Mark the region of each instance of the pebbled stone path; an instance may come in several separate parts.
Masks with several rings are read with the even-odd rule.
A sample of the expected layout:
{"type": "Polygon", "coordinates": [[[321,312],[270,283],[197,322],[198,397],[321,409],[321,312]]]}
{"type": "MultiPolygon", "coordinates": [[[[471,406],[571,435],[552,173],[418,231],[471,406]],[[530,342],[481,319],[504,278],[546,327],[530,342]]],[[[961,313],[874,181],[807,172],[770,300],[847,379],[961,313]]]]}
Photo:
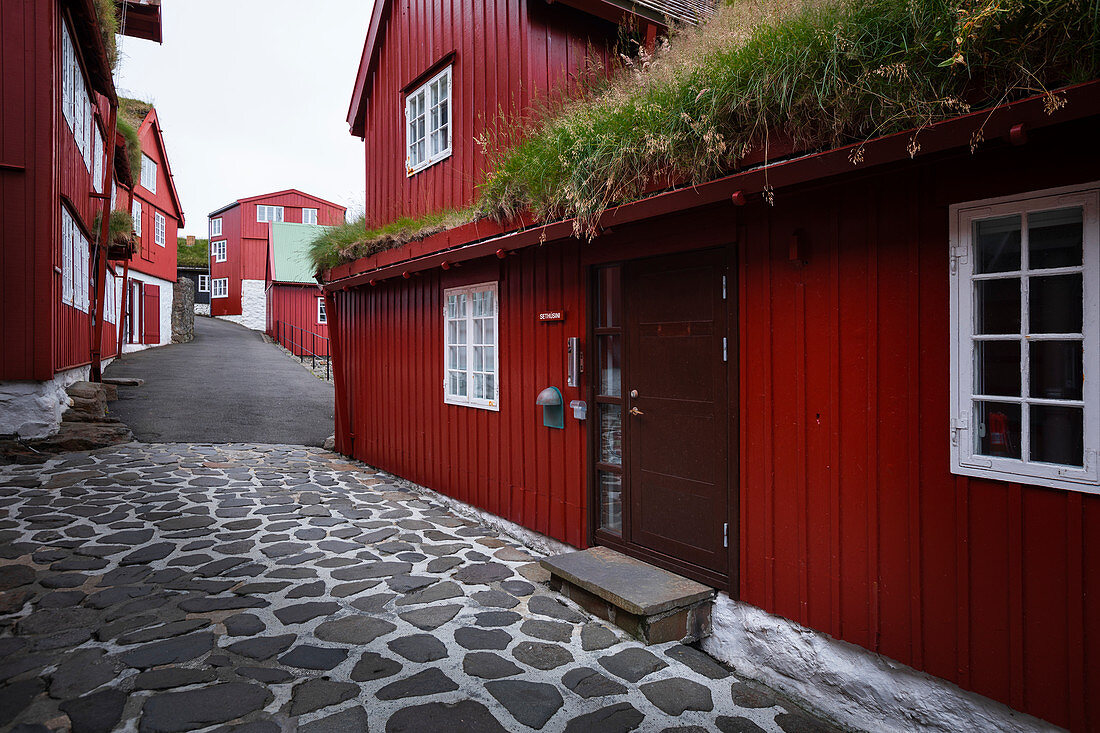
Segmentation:
{"type": "Polygon", "coordinates": [[[430,733],[434,731],[698,731],[794,733],[834,730],[767,689],[739,679],[700,651],[677,643],[646,647],[561,600],[543,584],[544,575],[526,549],[402,486],[390,476],[321,449],[265,445],[130,444],[87,454],[66,454],[39,466],[0,466],[0,730],[147,731],[374,731],[430,733]]]}

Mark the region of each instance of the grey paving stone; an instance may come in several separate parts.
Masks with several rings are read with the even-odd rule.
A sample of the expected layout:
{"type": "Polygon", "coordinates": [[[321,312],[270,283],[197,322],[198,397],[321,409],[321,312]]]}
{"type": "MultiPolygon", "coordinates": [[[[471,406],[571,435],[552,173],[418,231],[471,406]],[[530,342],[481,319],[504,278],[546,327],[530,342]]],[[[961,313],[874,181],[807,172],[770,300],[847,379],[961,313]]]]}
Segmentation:
{"type": "Polygon", "coordinates": [[[721,733],[765,733],[765,730],[752,720],[741,716],[718,716],[715,721],[716,726],[721,733]]]}
{"type": "Polygon", "coordinates": [[[776,724],[786,733],[839,733],[837,728],[800,711],[793,711],[789,710],[776,715],[774,719],[776,724]]]}
{"type": "Polygon", "coordinates": [[[60,703],[59,708],[67,714],[70,720],[73,733],[110,733],[121,718],[127,697],[126,693],[118,689],[109,688],[60,703]]]}
{"type": "Polygon", "coordinates": [[[377,691],[376,696],[381,700],[391,700],[450,692],[458,689],[458,685],[437,668],[430,667],[422,671],[400,680],[387,684],[377,691]]]}
{"type": "Polygon", "coordinates": [[[431,634],[416,634],[395,639],[386,644],[390,649],[401,656],[411,661],[421,663],[434,661],[445,658],[447,654],[446,646],[431,634]]]}
{"type": "Polygon", "coordinates": [[[326,589],[324,581],[318,580],[313,582],[300,585],[297,586],[286,593],[286,598],[291,599],[306,597],[318,597],[325,595],[326,589]]]}
{"type": "Polygon", "coordinates": [[[315,618],[332,614],[339,610],[339,604],[335,602],[308,602],[276,609],[274,615],[284,624],[297,624],[304,623],[315,618]]]}
{"type": "Polygon", "coordinates": [[[119,659],[127,665],[134,668],[143,669],[161,665],[188,661],[194,659],[211,650],[214,646],[214,633],[204,632],[145,644],[120,654],[119,659]]]}
{"type": "Polygon", "coordinates": [[[473,593],[470,597],[482,606],[486,607],[508,609],[513,608],[519,604],[519,600],[510,594],[495,590],[486,590],[473,593]]]}
{"type": "Polygon", "coordinates": [[[245,666],[239,667],[235,670],[237,674],[261,682],[268,684],[281,684],[289,681],[295,678],[291,673],[280,668],[274,668],[245,666]]]}
{"type": "Polygon", "coordinates": [[[351,678],[357,682],[366,682],[396,675],[404,666],[395,659],[388,659],[380,654],[372,652],[364,652],[362,657],[355,664],[351,671],[351,678]]]}
{"type": "Polygon", "coordinates": [[[267,577],[274,578],[296,579],[313,578],[317,577],[317,571],[311,568],[278,568],[267,573],[267,577]]]}
{"type": "Polygon", "coordinates": [[[731,672],[708,655],[700,650],[684,645],[676,645],[665,650],[665,655],[682,663],[697,673],[714,680],[723,679],[730,676],[731,672]]]}
{"type": "Polygon", "coordinates": [[[500,583],[500,587],[505,591],[515,596],[520,597],[530,595],[535,592],[535,586],[526,581],[516,579],[514,580],[505,580],[500,583]]]}
{"type": "Polygon", "coordinates": [[[550,684],[517,680],[488,681],[485,685],[486,690],[503,705],[516,720],[523,724],[540,730],[563,705],[564,701],[558,689],[550,684]]]}
{"type": "Polygon", "coordinates": [[[240,613],[226,618],[223,622],[228,636],[252,636],[265,630],[266,626],[255,614],[249,613],[240,613]]]}
{"type": "Polygon", "coordinates": [[[120,544],[136,546],[149,541],[154,535],[153,529],[144,529],[126,530],[107,534],[99,538],[99,542],[103,544],[120,544]]]}
{"type": "Polygon", "coordinates": [[[519,614],[511,611],[489,611],[475,614],[475,621],[478,626],[487,627],[499,627],[511,625],[519,621],[523,617],[519,614]]]}
{"type": "Polygon", "coordinates": [[[368,733],[368,714],[362,706],[354,706],[343,711],[298,726],[298,733],[368,733]]]}
{"type": "Polygon", "coordinates": [[[423,630],[433,630],[454,618],[462,608],[462,605],[453,604],[449,605],[429,606],[399,613],[399,617],[414,626],[423,630]]]}
{"type": "Polygon", "coordinates": [[[558,599],[545,595],[534,595],[528,601],[528,608],[532,613],[553,618],[572,623],[580,623],[585,621],[587,617],[562,604],[558,599]]]}
{"type": "Polygon", "coordinates": [[[308,549],[309,545],[303,543],[293,542],[278,542],[261,548],[261,552],[269,558],[280,558],[298,553],[308,549]]]}
{"type": "Polygon", "coordinates": [[[348,657],[348,651],[344,649],[329,648],[310,645],[299,645],[279,658],[279,662],[288,666],[306,669],[329,671],[341,663],[348,657]]]}
{"type": "Polygon", "coordinates": [[[625,733],[637,729],[644,719],[644,715],[628,703],[623,702],[608,706],[587,714],[571,719],[564,729],[566,733],[625,733]]]}
{"type": "Polygon", "coordinates": [[[210,625],[209,619],[186,619],[139,630],[120,636],[117,640],[119,644],[128,645],[169,638],[191,632],[210,625]]]}
{"type": "Polygon", "coordinates": [[[338,584],[331,589],[330,593],[333,597],[342,598],[358,594],[365,590],[375,587],[382,581],[379,580],[365,580],[338,584]]]}
{"type": "Polygon", "coordinates": [[[428,572],[441,574],[464,563],[461,559],[453,557],[443,557],[431,560],[426,567],[428,572]]]}
{"type": "Polygon", "coordinates": [[[133,681],[135,689],[142,690],[164,690],[212,681],[215,677],[215,671],[211,668],[195,668],[168,667],[159,669],[142,672],[135,677],[133,681]]]}
{"type": "Polygon", "coordinates": [[[356,697],[359,693],[359,686],[353,683],[332,681],[324,678],[305,681],[295,686],[292,693],[288,713],[292,716],[298,716],[340,703],[356,697]]]}
{"type": "Polygon", "coordinates": [[[395,624],[385,620],[368,616],[352,616],[321,623],[314,631],[314,635],[320,640],[340,643],[355,644],[367,644],[379,637],[388,634],[397,628],[395,624]]]}
{"type": "Polygon", "coordinates": [[[405,562],[368,562],[361,565],[334,570],[331,575],[334,579],[347,581],[374,578],[383,578],[410,572],[413,564],[405,562]]]}
{"type": "Polygon", "coordinates": [[[82,586],[89,580],[89,576],[77,573],[68,573],[64,574],[46,575],[38,580],[41,585],[46,588],[73,588],[82,586]]]}
{"type": "Polygon", "coordinates": [[[381,611],[389,602],[398,597],[395,593],[381,593],[357,599],[351,602],[351,605],[357,609],[366,613],[376,613],[381,611]]]}
{"type": "Polygon", "coordinates": [[[541,670],[550,670],[573,661],[573,656],[571,652],[563,647],[553,644],[541,642],[523,641],[515,646],[511,653],[518,661],[541,670]]]}
{"type": "Polygon", "coordinates": [[[465,733],[507,733],[507,731],[484,705],[472,700],[464,700],[453,703],[436,702],[402,708],[393,714],[386,723],[385,733],[454,733],[458,731],[465,733]]]}
{"type": "Polygon", "coordinates": [[[169,542],[161,542],[142,547],[126,555],[119,560],[119,564],[123,566],[130,565],[147,565],[158,560],[163,559],[169,555],[176,549],[176,544],[169,542]]]}
{"type": "Polygon", "coordinates": [[[35,698],[43,691],[45,684],[43,680],[31,678],[10,683],[0,687],[0,726],[6,725],[30,705],[35,698]]]}
{"type": "Polygon", "coordinates": [[[194,690],[165,693],[152,696],[144,703],[139,728],[142,733],[186,731],[232,720],[262,708],[272,700],[273,694],[262,686],[249,683],[224,683],[194,690]]]}
{"type": "Polygon", "coordinates": [[[775,706],[777,701],[773,692],[762,685],[747,681],[737,681],[731,684],[731,694],[733,703],[739,707],[748,708],[766,708],[775,706]]]}
{"type": "Polygon", "coordinates": [[[570,640],[574,627],[568,623],[535,619],[530,619],[522,623],[520,629],[522,633],[544,640],[564,643],[570,640]]]}
{"type": "Polygon", "coordinates": [[[630,647],[622,651],[599,659],[599,664],[611,673],[632,683],[637,682],[649,674],[669,666],[665,662],[646,650],[636,647],[630,647]]]}
{"type": "Polygon", "coordinates": [[[77,590],[70,590],[66,591],[54,591],[43,596],[39,599],[35,606],[37,609],[54,608],[70,608],[75,607],[87,596],[84,592],[77,590]]]}
{"type": "Polygon", "coordinates": [[[293,644],[296,638],[295,633],[270,637],[261,637],[246,639],[229,645],[225,648],[231,652],[262,661],[283,652],[293,644]]]}
{"type": "Polygon", "coordinates": [[[258,608],[270,606],[270,602],[265,599],[254,597],[231,597],[221,598],[200,597],[185,599],[179,603],[179,609],[191,613],[200,613],[248,608],[258,608]]]}
{"type": "Polygon", "coordinates": [[[453,577],[459,582],[468,585],[489,584],[493,582],[505,580],[513,576],[513,571],[506,566],[499,563],[485,562],[466,566],[456,571],[453,577]]]}
{"type": "Polygon", "coordinates": [[[50,676],[49,695],[56,699],[66,699],[82,695],[116,678],[123,667],[115,658],[105,656],[104,650],[97,649],[77,650],[64,659],[50,676]]]}
{"type": "Polygon", "coordinates": [[[420,591],[406,595],[395,603],[400,606],[433,603],[439,601],[464,596],[461,587],[455,583],[449,581],[445,581],[420,591]]]}
{"type": "Polygon", "coordinates": [[[627,687],[589,667],[580,667],[571,670],[563,676],[562,681],[567,688],[584,698],[600,697],[627,693],[627,687]]]}
{"type": "Polygon", "coordinates": [[[713,701],[710,689],[699,683],[681,678],[670,678],[641,684],[640,689],[647,699],[667,714],[677,717],[687,710],[709,711],[713,710],[713,701]]]}
{"type": "Polygon", "coordinates": [[[469,675],[485,679],[498,679],[523,673],[522,669],[511,661],[491,652],[470,652],[463,658],[463,670],[469,675]]]}
{"type": "Polygon", "coordinates": [[[499,629],[488,630],[469,627],[463,627],[456,630],[454,635],[456,642],[461,646],[470,650],[504,650],[513,639],[506,631],[499,629]]]}

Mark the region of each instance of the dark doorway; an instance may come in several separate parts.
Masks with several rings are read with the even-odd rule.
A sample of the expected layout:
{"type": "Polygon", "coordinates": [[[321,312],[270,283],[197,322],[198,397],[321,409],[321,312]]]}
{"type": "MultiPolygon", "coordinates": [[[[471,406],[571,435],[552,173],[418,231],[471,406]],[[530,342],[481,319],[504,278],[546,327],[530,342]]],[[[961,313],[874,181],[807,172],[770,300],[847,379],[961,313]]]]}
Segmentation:
{"type": "Polygon", "coordinates": [[[707,582],[724,585],[730,570],[728,531],[730,495],[728,359],[733,358],[727,336],[726,253],[709,251],[637,260],[597,270],[596,381],[597,420],[596,471],[597,540],[707,582]]]}

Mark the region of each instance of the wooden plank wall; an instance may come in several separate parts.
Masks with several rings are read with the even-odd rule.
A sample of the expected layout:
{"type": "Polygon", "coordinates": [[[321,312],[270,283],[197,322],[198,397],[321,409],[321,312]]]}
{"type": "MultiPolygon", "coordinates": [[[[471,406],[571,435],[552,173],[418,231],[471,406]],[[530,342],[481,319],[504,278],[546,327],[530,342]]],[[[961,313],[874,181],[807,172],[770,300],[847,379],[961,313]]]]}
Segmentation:
{"type": "Polygon", "coordinates": [[[311,339],[308,334],[313,333],[320,337],[328,338],[328,324],[317,324],[317,299],[321,296],[321,292],[316,286],[288,284],[271,284],[267,292],[267,333],[273,337],[279,336],[277,323],[281,321],[285,324],[281,332],[283,339],[281,343],[296,355],[302,355],[302,349],[290,341],[302,342],[304,338],[306,348],[320,356],[328,356],[328,342],[320,339],[311,339]],[[290,325],[303,330],[293,332],[293,337],[290,325]]]}

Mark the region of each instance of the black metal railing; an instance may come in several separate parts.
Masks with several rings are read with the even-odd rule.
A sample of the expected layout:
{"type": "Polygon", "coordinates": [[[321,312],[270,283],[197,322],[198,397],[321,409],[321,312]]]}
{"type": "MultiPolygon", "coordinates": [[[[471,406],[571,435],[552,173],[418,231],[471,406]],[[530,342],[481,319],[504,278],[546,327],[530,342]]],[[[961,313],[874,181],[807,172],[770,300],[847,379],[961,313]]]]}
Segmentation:
{"type": "Polygon", "coordinates": [[[329,338],[295,325],[281,321],[276,321],[275,332],[274,336],[277,342],[301,360],[303,364],[306,356],[311,357],[311,366],[315,371],[317,367],[316,361],[321,358],[324,362],[326,380],[331,380],[330,351],[330,342],[329,338]]]}

